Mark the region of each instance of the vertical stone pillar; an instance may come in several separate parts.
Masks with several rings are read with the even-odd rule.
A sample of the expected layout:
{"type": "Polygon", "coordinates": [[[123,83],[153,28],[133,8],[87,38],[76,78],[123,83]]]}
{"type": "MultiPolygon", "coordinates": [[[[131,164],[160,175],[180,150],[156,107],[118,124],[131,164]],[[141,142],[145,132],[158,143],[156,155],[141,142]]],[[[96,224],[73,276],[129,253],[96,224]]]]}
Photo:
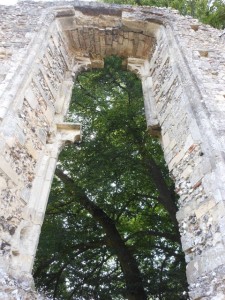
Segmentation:
{"type": "Polygon", "coordinates": [[[159,137],[160,135],[160,131],[159,122],[157,117],[157,113],[155,101],[153,93],[153,83],[152,78],[150,72],[150,64],[148,60],[133,58],[128,58],[127,63],[127,69],[136,74],[140,79],[142,84],[142,88],[144,101],[145,114],[147,126],[149,133],[153,136],[159,137]]]}
{"type": "MultiPolygon", "coordinates": [[[[0,224],[0,299],[11,299],[15,296],[25,299],[36,299],[36,294],[32,292],[33,279],[31,273],[42,224],[57,160],[60,151],[65,143],[73,143],[81,137],[80,124],[68,124],[63,122],[69,106],[71,98],[74,78],[82,69],[86,69],[90,64],[90,59],[86,58],[82,59],[76,58],[64,41],[63,35],[57,25],[53,14],[44,14],[40,6],[36,11],[34,7],[36,19],[30,18],[29,14],[23,15],[25,24],[24,33],[31,28],[35,32],[27,33],[28,37],[33,37],[29,41],[29,45],[20,51],[22,56],[13,56],[14,61],[18,59],[21,67],[13,69],[0,86],[1,99],[4,99],[0,108],[0,203],[1,207],[0,224]],[[36,33],[34,25],[39,26],[36,33]]],[[[12,42],[12,48],[16,55],[19,50],[13,48],[17,44],[12,42]]],[[[9,66],[14,64],[9,60],[9,66]]],[[[31,4],[31,12],[34,5],[31,4]]],[[[13,28],[11,34],[14,35],[13,28]]]]}
{"type": "Polygon", "coordinates": [[[74,143],[81,140],[81,129],[79,124],[66,123],[56,124],[57,130],[54,136],[50,136],[37,169],[35,178],[32,185],[31,194],[28,205],[27,206],[23,213],[23,220],[19,225],[17,242],[14,238],[15,243],[14,250],[18,252],[19,256],[15,255],[12,260],[11,267],[13,270],[14,275],[23,273],[26,274],[31,274],[32,269],[38,243],[41,228],[44,218],[47,203],[59,153],[65,144],[74,143]]]}

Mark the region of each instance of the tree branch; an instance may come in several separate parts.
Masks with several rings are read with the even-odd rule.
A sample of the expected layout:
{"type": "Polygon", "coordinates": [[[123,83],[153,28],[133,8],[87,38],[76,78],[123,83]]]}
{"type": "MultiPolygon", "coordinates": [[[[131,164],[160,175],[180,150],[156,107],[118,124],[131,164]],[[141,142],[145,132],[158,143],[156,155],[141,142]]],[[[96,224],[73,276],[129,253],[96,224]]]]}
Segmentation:
{"type": "Polygon", "coordinates": [[[158,231],[151,230],[147,230],[145,231],[139,231],[134,233],[130,235],[126,238],[126,241],[136,236],[142,235],[148,235],[157,237],[161,237],[171,241],[174,242],[176,242],[180,244],[180,237],[176,235],[169,233],[162,232],[158,231]]]}
{"type": "Polygon", "coordinates": [[[148,300],[143,287],[141,275],[139,270],[135,259],[131,252],[121,237],[113,221],[99,206],[89,199],[83,190],[67,175],[61,170],[57,168],[55,173],[62,181],[65,184],[72,195],[80,205],[81,205],[91,214],[95,221],[99,223],[105,231],[107,242],[107,244],[115,254],[120,262],[122,270],[123,271],[126,283],[127,297],[131,300],[148,300]]]}

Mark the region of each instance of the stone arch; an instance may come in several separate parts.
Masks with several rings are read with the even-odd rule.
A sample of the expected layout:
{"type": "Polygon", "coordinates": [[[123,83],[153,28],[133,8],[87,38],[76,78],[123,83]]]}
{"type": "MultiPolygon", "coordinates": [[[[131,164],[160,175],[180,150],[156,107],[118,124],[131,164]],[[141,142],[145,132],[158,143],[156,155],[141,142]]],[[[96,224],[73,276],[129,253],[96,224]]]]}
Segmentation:
{"type": "MultiPolygon", "coordinates": [[[[17,283],[30,284],[32,266],[53,175],[59,151],[65,142],[73,142],[81,138],[80,124],[67,124],[62,121],[69,106],[74,77],[84,69],[103,67],[103,57],[113,54],[124,57],[124,66],[137,73],[142,82],[147,124],[150,134],[160,135],[166,160],[180,197],[177,216],[180,226],[183,249],[186,255],[188,280],[192,299],[220,299],[224,293],[225,268],[224,223],[225,210],[224,203],[224,135],[225,129],[224,116],[225,112],[224,105],[225,48],[221,32],[201,24],[189,17],[182,17],[175,11],[156,8],[136,8],[129,6],[109,6],[101,4],[57,1],[48,3],[22,2],[16,7],[2,8],[5,15],[2,24],[4,35],[0,55],[1,74],[0,93],[2,101],[0,105],[1,133],[0,181],[1,195],[1,272],[15,277],[17,283]],[[7,16],[19,26],[19,30],[8,21],[7,16]]],[[[4,292],[8,288],[6,283],[0,287],[4,292]]],[[[10,299],[6,291],[5,299],[10,299]]],[[[25,293],[22,286],[20,292],[25,293]]]]}

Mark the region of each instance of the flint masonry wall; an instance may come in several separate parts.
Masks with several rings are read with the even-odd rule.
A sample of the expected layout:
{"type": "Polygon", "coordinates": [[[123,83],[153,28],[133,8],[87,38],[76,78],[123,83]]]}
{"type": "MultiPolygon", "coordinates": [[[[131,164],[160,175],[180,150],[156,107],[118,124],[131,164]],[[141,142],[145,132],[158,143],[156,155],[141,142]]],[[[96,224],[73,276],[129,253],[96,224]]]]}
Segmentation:
{"type": "Polygon", "coordinates": [[[1,122],[0,163],[1,176],[0,181],[1,192],[0,196],[1,214],[0,220],[1,250],[0,267],[1,271],[0,282],[0,299],[36,299],[36,295],[31,291],[32,281],[31,271],[41,226],[43,220],[46,203],[59,151],[65,142],[74,142],[80,139],[80,125],[63,123],[63,117],[68,107],[73,83],[72,76],[73,58],[58,32],[54,19],[54,13],[42,13],[42,8],[37,5],[30,5],[22,4],[21,6],[5,8],[1,7],[1,52],[0,63],[1,77],[0,92],[1,96],[0,113],[1,122]]]}
{"type": "Polygon", "coordinates": [[[224,267],[222,262],[224,258],[224,199],[223,182],[224,178],[223,155],[224,146],[221,142],[223,138],[224,90],[223,86],[224,74],[223,64],[224,60],[223,54],[218,52],[222,50],[224,41],[216,40],[218,32],[206,26],[202,27],[194,23],[190,24],[186,19],[186,28],[177,24],[171,28],[161,32],[158,38],[157,47],[149,66],[156,113],[161,129],[162,143],[167,164],[176,184],[176,190],[180,197],[177,218],[179,222],[183,249],[186,255],[188,281],[190,285],[190,296],[194,299],[225,299],[224,280],[224,267]]]}
{"type": "Polygon", "coordinates": [[[177,12],[165,9],[110,6],[97,3],[89,3],[71,1],[42,3],[28,1],[13,7],[0,6],[1,21],[0,28],[0,132],[1,136],[0,145],[1,150],[0,161],[1,248],[0,271],[0,299],[15,299],[20,296],[24,299],[35,299],[39,297],[32,289],[32,280],[31,271],[52,179],[58,155],[65,142],[73,142],[80,138],[80,124],[68,124],[63,122],[68,108],[74,79],[78,73],[85,69],[103,67],[103,60],[105,56],[114,54],[123,57],[128,69],[138,74],[142,81],[147,124],[150,134],[160,136],[166,160],[180,197],[177,218],[179,222],[183,248],[187,263],[187,275],[192,299],[216,300],[225,299],[225,264],[224,225],[225,211],[224,174],[225,88],[225,42],[222,33],[188,17],[182,17],[177,12]]]}

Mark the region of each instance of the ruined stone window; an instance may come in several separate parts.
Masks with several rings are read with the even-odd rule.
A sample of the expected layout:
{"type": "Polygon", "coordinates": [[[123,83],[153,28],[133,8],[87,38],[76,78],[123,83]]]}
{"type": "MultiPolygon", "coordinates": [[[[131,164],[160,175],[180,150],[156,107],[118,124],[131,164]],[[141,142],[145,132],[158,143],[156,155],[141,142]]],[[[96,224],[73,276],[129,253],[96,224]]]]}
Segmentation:
{"type": "Polygon", "coordinates": [[[0,262],[2,278],[0,282],[1,291],[3,299],[10,299],[9,291],[24,297],[35,299],[35,294],[28,287],[32,286],[31,272],[52,180],[59,152],[68,141],[77,141],[80,136],[80,124],[65,124],[64,118],[69,107],[74,79],[83,70],[102,67],[104,57],[110,55],[122,56],[125,60],[127,68],[138,75],[142,82],[146,120],[149,132],[157,136],[160,130],[163,151],[165,159],[179,195],[179,209],[177,216],[181,234],[182,246],[186,258],[189,292],[191,299],[224,299],[224,263],[225,259],[224,238],[224,148],[225,144],[224,135],[225,130],[224,115],[224,74],[225,48],[222,33],[189,17],[180,16],[176,11],[159,8],[134,7],[98,4],[91,4],[66,1],[39,3],[29,1],[10,7],[0,6],[1,21],[0,28],[0,87],[1,101],[0,105],[1,137],[0,179],[1,193],[1,253],[0,262]]]}

